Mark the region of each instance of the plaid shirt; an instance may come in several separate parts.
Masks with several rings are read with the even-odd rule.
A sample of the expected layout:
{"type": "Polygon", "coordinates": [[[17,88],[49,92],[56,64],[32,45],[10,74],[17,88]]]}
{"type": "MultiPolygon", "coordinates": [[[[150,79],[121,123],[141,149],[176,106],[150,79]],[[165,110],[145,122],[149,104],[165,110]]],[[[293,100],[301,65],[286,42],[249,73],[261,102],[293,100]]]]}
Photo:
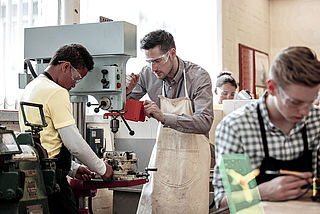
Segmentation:
{"type": "Polygon", "coordinates": [[[312,108],[307,116],[297,123],[294,126],[288,135],[273,125],[269,118],[265,102],[267,94],[266,92],[257,102],[250,103],[243,107],[234,111],[223,119],[217,126],[215,134],[215,150],[216,164],[214,170],[214,179],[213,181],[216,205],[218,206],[224,195],[224,190],[218,164],[220,164],[222,154],[227,154],[244,153],[248,155],[253,169],[260,168],[262,161],[265,156],[261,136],[257,112],[257,104],[260,103],[260,110],[265,126],[269,152],[270,157],[286,161],[295,159],[302,155],[304,149],[301,129],[306,123],[309,150],[312,150],[313,175],[315,176],[317,172],[317,166],[319,166],[319,153],[317,159],[317,149],[319,145],[320,137],[320,110],[318,107],[312,108]],[[318,159],[318,165],[316,163],[318,159]]]}

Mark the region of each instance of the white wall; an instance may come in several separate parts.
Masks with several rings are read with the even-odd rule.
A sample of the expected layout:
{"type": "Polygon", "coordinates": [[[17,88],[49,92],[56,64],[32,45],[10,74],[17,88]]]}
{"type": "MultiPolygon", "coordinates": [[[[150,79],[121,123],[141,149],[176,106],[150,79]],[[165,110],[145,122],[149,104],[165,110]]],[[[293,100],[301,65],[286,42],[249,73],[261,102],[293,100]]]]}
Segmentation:
{"type": "Polygon", "coordinates": [[[145,64],[145,56],[144,52],[140,50],[140,41],[146,33],[159,29],[164,29],[171,33],[174,37],[176,43],[177,55],[184,60],[193,62],[199,65],[208,71],[212,80],[217,74],[218,59],[217,46],[217,20],[216,15],[217,9],[215,0],[201,0],[195,1],[191,0],[177,1],[167,0],[157,1],[141,0],[137,1],[125,0],[110,1],[102,0],[81,0],[80,23],[97,22],[99,15],[104,16],[112,19],[116,21],[126,21],[131,23],[137,25],[137,58],[130,59],[127,64],[127,72],[139,73],[145,64]]]}
{"type": "Polygon", "coordinates": [[[320,0],[229,0],[220,0],[222,7],[222,68],[227,68],[232,71],[236,80],[239,81],[239,61],[238,44],[241,43],[245,45],[269,54],[269,60],[271,64],[275,55],[284,48],[290,46],[307,46],[314,50],[320,58],[320,55],[320,4],[320,0]]]}
{"type": "Polygon", "coordinates": [[[269,34],[270,30],[269,13],[269,0],[220,0],[222,3],[222,69],[228,69],[233,72],[234,77],[238,83],[239,77],[239,49],[238,45],[239,43],[264,52],[269,53],[270,45],[270,38],[269,34]]]}
{"type": "Polygon", "coordinates": [[[279,51],[288,46],[299,45],[308,46],[316,52],[318,57],[320,56],[320,28],[319,30],[320,22],[320,0],[270,0],[270,21],[271,27],[270,38],[271,42],[270,49],[270,60],[272,61],[273,58],[279,51]]]}

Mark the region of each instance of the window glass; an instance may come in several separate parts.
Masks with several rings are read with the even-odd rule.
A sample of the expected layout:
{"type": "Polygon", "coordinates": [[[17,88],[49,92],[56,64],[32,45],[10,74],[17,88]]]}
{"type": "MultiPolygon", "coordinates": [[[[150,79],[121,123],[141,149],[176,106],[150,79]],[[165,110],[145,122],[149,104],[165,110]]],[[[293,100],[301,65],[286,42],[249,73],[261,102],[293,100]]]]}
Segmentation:
{"type": "Polygon", "coordinates": [[[24,51],[24,28],[33,27],[55,25],[57,24],[57,15],[58,17],[57,8],[57,1],[35,0],[30,0],[24,1],[0,1],[1,10],[0,11],[0,54],[0,109],[8,109],[12,110],[18,108],[18,104],[22,90],[18,88],[18,73],[23,73],[24,51]],[[41,10],[38,9],[38,5],[41,5],[41,10]]]}
{"type": "Polygon", "coordinates": [[[216,76],[218,59],[217,32],[217,8],[216,1],[208,0],[202,0],[194,1],[188,0],[182,1],[162,0],[160,5],[149,0],[138,0],[140,1],[124,0],[111,1],[97,0],[93,4],[91,0],[80,0],[80,22],[84,23],[99,22],[99,16],[103,16],[111,19],[115,21],[127,21],[137,26],[137,58],[130,59],[127,64],[127,72],[139,73],[143,65],[146,65],[144,54],[140,49],[140,40],[146,34],[154,30],[163,29],[169,31],[175,39],[177,51],[177,55],[184,60],[194,62],[207,70],[212,78],[216,76]]]}
{"type": "Polygon", "coordinates": [[[1,6],[1,18],[4,18],[6,15],[6,6],[2,5],[4,6],[1,6]]]}
{"type": "Polygon", "coordinates": [[[23,11],[22,15],[25,16],[29,15],[28,14],[28,3],[23,3],[23,11]]]}
{"type": "MultiPolygon", "coordinates": [[[[188,0],[182,1],[162,0],[161,3],[148,0],[141,0],[137,1],[127,0],[108,1],[102,0],[95,0],[93,5],[92,0],[80,0],[80,23],[88,23],[99,22],[99,16],[103,16],[111,19],[115,21],[125,21],[137,25],[137,57],[129,59],[126,66],[126,74],[139,73],[143,66],[147,65],[144,52],[140,50],[140,40],[148,33],[155,30],[163,29],[171,33],[175,39],[177,54],[181,59],[195,63],[207,70],[211,77],[212,82],[218,73],[218,51],[217,28],[217,2],[210,0],[202,0],[194,1],[188,0]]],[[[141,100],[148,99],[147,95],[141,100]]],[[[89,97],[89,101],[96,102],[89,97]]]]}

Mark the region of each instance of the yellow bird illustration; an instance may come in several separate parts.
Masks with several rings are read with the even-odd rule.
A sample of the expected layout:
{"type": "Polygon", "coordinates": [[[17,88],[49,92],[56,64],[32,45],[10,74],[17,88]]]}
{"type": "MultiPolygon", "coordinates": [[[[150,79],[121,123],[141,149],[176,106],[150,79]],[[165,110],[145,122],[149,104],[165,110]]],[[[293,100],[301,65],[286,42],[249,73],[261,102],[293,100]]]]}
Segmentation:
{"type": "Polygon", "coordinates": [[[251,193],[251,189],[249,187],[249,182],[257,176],[259,175],[260,171],[259,169],[252,170],[252,171],[245,175],[241,175],[241,174],[232,169],[227,169],[226,171],[232,178],[233,179],[231,183],[233,185],[239,185],[242,187],[245,198],[247,202],[252,202],[253,198],[251,193]]]}

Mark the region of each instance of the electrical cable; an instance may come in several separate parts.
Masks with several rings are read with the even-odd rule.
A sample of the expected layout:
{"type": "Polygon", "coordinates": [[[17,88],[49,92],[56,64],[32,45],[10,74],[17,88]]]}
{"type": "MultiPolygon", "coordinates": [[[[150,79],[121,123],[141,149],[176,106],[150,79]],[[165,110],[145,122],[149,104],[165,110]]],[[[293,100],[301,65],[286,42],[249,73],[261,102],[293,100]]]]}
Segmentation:
{"type": "Polygon", "coordinates": [[[24,68],[26,71],[27,74],[27,67],[28,67],[33,77],[34,78],[38,77],[37,76],[36,72],[35,72],[31,63],[31,60],[29,59],[25,59],[24,62],[24,68]]]}
{"type": "Polygon", "coordinates": [[[209,208],[210,209],[211,209],[215,206],[215,202],[213,198],[211,205],[210,203],[209,208]]]}
{"type": "Polygon", "coordinates": [[[93,214],[92,200],[92,197],[88,197],[88,210],[89,214],[93,214]]]}
{"type": "Polygon", "coordinates": [[[228,206],[221,208],[209,214],[219,214],[230,209],[229,208],[228,206]]]}
{"type": "Polygon", "coordinates": [[[304,179],[307,183],[306,190],[302,192],[296,197],[291,199],[285,200],[271,200],[275,202],[280,202],[292,200],[296,200],[300,198],[306,194],[313,186],[313,184],[308,181],[309,180],[305,178],[296,174],[283,174],[279,172],[281,171],[276,171],[266,170],[265,173],[268,174],[283,176],[284,176],[288,175],[297,177],[301,179],[304,179]]]}

